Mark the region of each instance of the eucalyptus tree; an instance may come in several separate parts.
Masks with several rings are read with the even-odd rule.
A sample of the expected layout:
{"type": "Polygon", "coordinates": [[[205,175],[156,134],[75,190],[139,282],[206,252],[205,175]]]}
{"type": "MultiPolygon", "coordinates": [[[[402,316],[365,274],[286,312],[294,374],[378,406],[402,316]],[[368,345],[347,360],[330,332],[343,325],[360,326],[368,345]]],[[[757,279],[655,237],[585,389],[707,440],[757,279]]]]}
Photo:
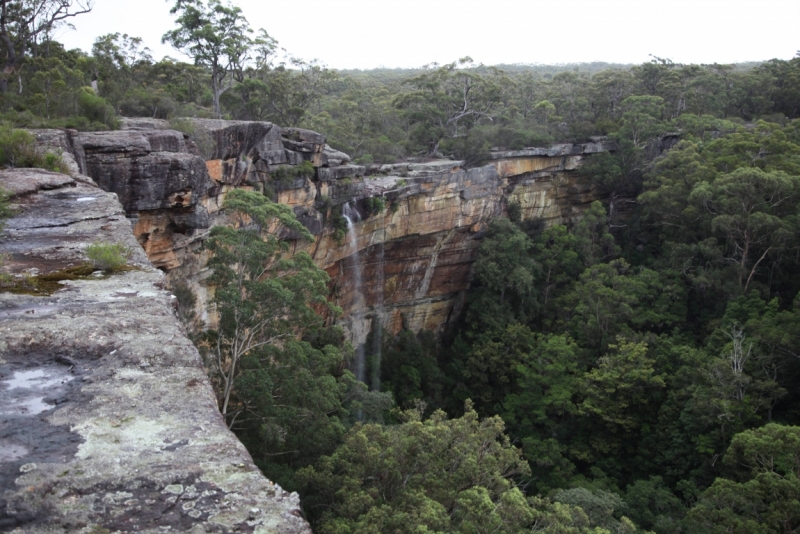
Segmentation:
{"type": "Polygon", "coordinates": [[[0,73],[0,92],[5,93],[9,92],[9,81],[16,76],[19,83],[19,93],[23,93],[21,70],[28,55],[39,56],[39,42],[49,43],[53,30],[67,23],[68,19],[90,12],[93,6],[92,0],[0,0],[0,46],[3,51],[0,55],[2,66],[0,73]]]}
{"type": "Polygon", "coordinates": [[[456,62],[441,66],[434,64],[427,66],[425,72],[405,81],[410,90],[397,96],[394,104],[403,111],[412,128],[412,141],[425,147],[424,153],[432,155],[439,151],[440,142],[447,139],[452,140],[465,137],[480,124],[493,121],[496,114],[500,112],[503,94],[511,84],[503,72],[496,68],[486,69],[474,65],[471,58],[465,57],[456,62]]]}
{"type": "Polygon", "coordinates": [[[177,28],[166,33],[162,38],[162,42],[170,44],[177,50],[194,58],[196,64],[207,67],[211,70],[213,109],[216,116],[221,118],[220,96],[233,87],[235,79],[234,72],[242,67],[253,41],[250,37],[252,31],[240,8],[229,3],[223,4],[221,0],[210,0],[206,3],[201,0],[176,0],[170,12],[176,15],[177,28]]]}

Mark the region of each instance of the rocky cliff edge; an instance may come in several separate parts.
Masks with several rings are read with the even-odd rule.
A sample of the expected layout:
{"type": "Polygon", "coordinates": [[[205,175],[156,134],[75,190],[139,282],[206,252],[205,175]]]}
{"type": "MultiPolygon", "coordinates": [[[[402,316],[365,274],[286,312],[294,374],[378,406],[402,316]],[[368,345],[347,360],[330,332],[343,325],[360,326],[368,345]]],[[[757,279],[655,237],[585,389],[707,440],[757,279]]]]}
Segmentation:
{"type": "Polygon", "coordinates": [[[0,187],[11,193],[15,212],[0,236],[6,278],[0,300],[0,531],[25,532],[262,532],[311,533],[300,513],[298,495],[285,492],[260,474],[243,445],[224,426],[198,353],[185,335],[174,313],[174,298],[167,289],[164,274],[153,267],[131,232],[130,224],[116,194],[103,191],[86,178],[32,169],[0,171],[0,187]],[[75,268],[86,262],[86,246],[97,242],[123,245],[131,251],[126,269],[110,275],[102,272],[75,274],[75,268]],[[32,277],[50,281],[32,285],[32,277]]]}

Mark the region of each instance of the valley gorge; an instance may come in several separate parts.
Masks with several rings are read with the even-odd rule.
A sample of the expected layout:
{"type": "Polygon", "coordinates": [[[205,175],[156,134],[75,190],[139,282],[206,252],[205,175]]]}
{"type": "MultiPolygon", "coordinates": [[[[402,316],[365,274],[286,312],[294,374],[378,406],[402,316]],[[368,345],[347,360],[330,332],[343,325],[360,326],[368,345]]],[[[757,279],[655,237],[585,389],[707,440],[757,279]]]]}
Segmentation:
{"type": "MultiPolygon", "coordinates": [[[[442,332],[461,312],[480,240],[492,218],[506,216],[509,203],[517,203],[523,220],[540,219],[543,224],[574,223],[590,203],[604,196],[576,172],[585,159],[615,146],[604,140],[493,154],[492,162],[472,169],[452,160],[413,161],[381,166],[354,165],[347,156],[328,147],[322,134],[261,123],[193,120],[194,136],[186,135],[155,119],[126,119],[121,131],[90,133],[50,130],[32,131],[41,147],[61,152],[71,176],[33,169],[0,171],[0,185],[10,193],[17,213],[8,223],[2,249],[14,274],[57,277],[80,261],[88,242],[119,242],[130,248],[132,270],[106,277],[81,277],[56,285],[53,295],[3,294],[0,312],[5,333],[2,345],[4,374],[21,383],[11,397],[37,403],[48,384],[62,383],[39,409],[22,409],[0,439],[12,451],[3,464],[3,476],[20,489],[5,492],[1,526],[32,533],[42,528],[136,530],[138,522],[200,532],[253,529],[257,532],[307,532],[298,514],[298,494],[288,494],[259,474],[246,451],[221,421],[199,355],[178,324],[175,298],[166,289],[183,282],[197,295],[197,312],[207,325],[215,321],[203,243],[211,226],[228,223],[220,208],[227,193],[238,187],[260,191],[289,206],[315,239],[305,243],[284,232],[293,254],[305,250],[331,277],[331,298],[343,308],[342,325],[357,348],[377,325],[394,335],[402,330],[442,332]],[[48,423],[24,429],[31,417],[52,409],[49,402],[57,403],[48,423]],[[32,444],[46,436],[58,447],[52,451],[32,444]]],[[[379,378],[364,376],[363,362],[359,378],[379,388],[379,378]]]]}

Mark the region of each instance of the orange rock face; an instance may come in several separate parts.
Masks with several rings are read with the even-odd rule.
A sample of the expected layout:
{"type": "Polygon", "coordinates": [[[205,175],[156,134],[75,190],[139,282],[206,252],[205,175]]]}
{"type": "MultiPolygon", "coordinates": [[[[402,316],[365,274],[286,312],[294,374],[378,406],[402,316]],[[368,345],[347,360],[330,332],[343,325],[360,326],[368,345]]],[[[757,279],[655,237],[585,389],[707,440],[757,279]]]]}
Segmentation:
{"type": "Polygon", "coordinates": [[[464,169],[459,161],[444,160],[366,167],[350,164],[349,157],[326,146],[324,136],[303,129],[281,129],[273,124],[235,121],[195,120],[197,144],[170,130],[118,132],[108,137],[96,133],[80,137],[90,173],[107,190],[119,192],[133,222],[135,235],[152,263],[166,272],[170,281],[188,283],[197,296],[199,315],[213,325],[212,289],[205,281],[209,275],[202,246],[210,226],[229,223],[221,209],[226,193],[237,187],[259,191],[292,208],[299,219],[315,236],[314,242],[292,241],[293,235],[280,235],[290,243],[291,254],[306,250],[331,277],[331,296],[344,310],[343,321],[356,343],[363,342],[376,320],[395,334],[402,329],[440,331],[460,314],[470,283],[480,241],[492,218],[505,216],[508,204],[518,203],[523,220],[541,219],[545,225],[575,222],[600,193],[576,171],[587,157],[615,147],[601,139],[584,145],[564,145],[493,154],[493,162],[480,168],[464,169]],[[343,236],[343,206],[348,205],[353,218],[352,228],[343,236]],[[197,146],[206,146],[205,166],[197,177],[197,146]]]}

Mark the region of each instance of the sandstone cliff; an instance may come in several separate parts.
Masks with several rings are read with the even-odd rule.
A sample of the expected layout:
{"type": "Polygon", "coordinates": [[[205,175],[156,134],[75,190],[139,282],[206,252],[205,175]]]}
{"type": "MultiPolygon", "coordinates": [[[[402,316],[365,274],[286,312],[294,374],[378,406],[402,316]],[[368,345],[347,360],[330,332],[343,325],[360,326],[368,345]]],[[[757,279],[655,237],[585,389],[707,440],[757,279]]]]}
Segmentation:
{"type": "Polygon", "coordinates": [[[490,219],[504,215],[510,203],[518,203],[523,219],[540,219],[546,224],[574,222],[589,204],[603,195],[575,172],[588,156],[616,148],[602,138],[589,143],[494,153],[490,164],[467,170],[459,160],[412,161],[391,165],[353,165],[348,156],[329,147],[324,136],[307,130],[284,128],[268,123],[195,119],[189,121],[191,136],[172,130],[164,120],[128,119],[120,132],[72,134],[66,143],[85,170],[103,189],[117,193],[134,227],[134,234],[152,262],[172,281],[188,282],[198,297],[198,310],[206,321],[213,322],[207,311],[213,288],[203,284],[208,275],[201,244],[210,225],[227,223],[220,207],[227,192],[236,187],[259,190],[292,207],[299,219],[316,238],[312,243],[295,241],[288,235],[293,251],[306,250],[332,277],[331,295],[345,309],[344,321],[356,342],[363,342],[376,317],[393,333],[405,328],[439,331],[460,312],[480,239],[490,219]],[[343,207],[350,209],[352,229],[345,232],[343,207]]]}

